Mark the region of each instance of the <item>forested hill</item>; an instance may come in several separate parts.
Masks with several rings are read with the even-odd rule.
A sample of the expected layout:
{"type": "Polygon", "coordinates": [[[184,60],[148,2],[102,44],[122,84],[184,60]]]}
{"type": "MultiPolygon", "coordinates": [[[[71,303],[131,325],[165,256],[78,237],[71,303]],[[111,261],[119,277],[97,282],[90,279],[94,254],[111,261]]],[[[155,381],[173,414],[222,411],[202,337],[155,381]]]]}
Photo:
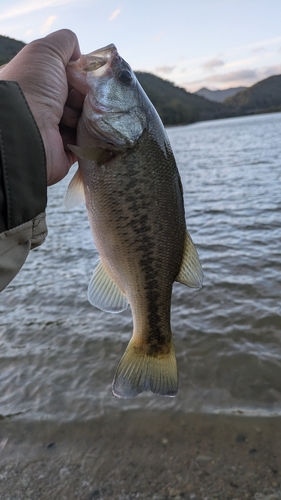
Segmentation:
{"type": "Polygon", "coordinates": [[[210,100],[213,101],[219,102],[223,102],[225,99],[234,95],[241,91],[246,89],[248,87],[242,87],[230,88],[222,90],[210,90],[204,87],[199,90],[193,93],[195,94],[210,100]]]}
{"type": "Polygon", "coordinates": [[[0,36],[0,65],[2,65],[8,62],[23,48],[25,44],[23,42],[15,40],[5,36],[0,36]]]}
{"type": "Polygon", "coordinates": [[[168,81],[162,79],[150,73],[136,72],[137,77],[144,90],[156,108],[164,124],[169,125],[192,123],[201,120],[207,120],[227,116],[227,107],[219,103],[214,102],[190,93],[168,81]]]}
{"type": "Polygon", "coordinates": [[[252,114],[260,112],[266,112],[281,111],[281,75],[276,75],[268,78],[257,83],[251,87],[244,90],[231,97],[228,98],[223,102],[238,114],[244,115],[245,114],[252,114]]]}
{"type": "MultiPolygon", "coordinates": [[[[194,93],[190,93],[183,89],[178,87],[169,81],[164,80],[152,74],[143,72],[136,72],[137,77],[145,91],[157,110],[165,126],[166,125],[176,125],[187,124],[202,120],[206,120],[227,117],[264,112],[281,111],[281,75],[270,77],[235,95],[228,98],[222,103],[209,100],[194,93]]],[[[6,63],[13,57],[24,47],[25,43],[0,35],[0,65],[6,63]]]]}

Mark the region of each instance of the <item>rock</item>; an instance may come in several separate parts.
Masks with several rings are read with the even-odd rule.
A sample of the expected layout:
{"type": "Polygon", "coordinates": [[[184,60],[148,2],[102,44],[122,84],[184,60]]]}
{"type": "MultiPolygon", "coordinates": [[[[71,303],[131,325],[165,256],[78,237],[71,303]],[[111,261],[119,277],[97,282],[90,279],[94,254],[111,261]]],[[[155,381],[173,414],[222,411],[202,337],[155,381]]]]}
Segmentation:
{"type": "Polygon", "coordinates": [[[208,462],[212,460],[212,457],[204,455],[199,455],[196,457],[196,461],[199,463],[203,464],[208,462]]]}
{"type": "Polygon", "coordinates": [[[56,444],[55,442],[50,442],[47,446],[46,444],[46,448],[49,449],[53,448],[57,445],[56,444]]]}
{"type": "Polygon", "coordinates": [[[256,493],[254,496],[254,500],[281,500],[281,491],[277,491],[277,492],[270,494],[256,493]]]}
{"type": "Polygon", "coordinates": [[[173,498],[179,496],[181,492],[179,489],[174,488],[170,488],[169,491],[169,495],[173,497],[173,498]]]}
{"type": "Polygon", "coordinates": [[[240,442],[238,443],[245,442],[247,440],[247,436],[244,434],[238,434],[236,438],[236,442],[240,442]]]}

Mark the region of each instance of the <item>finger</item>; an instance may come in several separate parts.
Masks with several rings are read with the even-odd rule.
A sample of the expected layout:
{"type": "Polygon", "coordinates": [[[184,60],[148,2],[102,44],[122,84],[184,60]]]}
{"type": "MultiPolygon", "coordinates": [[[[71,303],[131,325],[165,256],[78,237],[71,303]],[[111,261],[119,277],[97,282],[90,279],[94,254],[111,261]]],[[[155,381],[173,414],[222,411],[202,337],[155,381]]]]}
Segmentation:
{"type": "Polygon", "coordinates": [[[70,107],[78,110],[82,110],[85,97],[85,95],[81,93],[77,90],[73,88],[69,91],[68,97],[66,103],[66,105],[70,107]]]}
{"type": "Polygon", "coordinates": [[[59,56],[65,67],[70,60],[77,60],[81,55],[79,44],[77,37],[75,33],[68,29],[63,29],[52,33],[41,39],[41,42],[45,44],[45,45],[59,56]]]}
{"type": "Polygon", "coordinates": [[[79,119],[81,115],[81,110],[79,110],[72,108],[68,106],[65,106],[63,110],[63,114],[60,123],[60,127],[63,126],[71,128],[76,128],[79,119]]]}
{"type": "MultiPolygon", "coordinates": [[[[61,127],[60,130],[61,137],[62,139],[63,145],[65,152],[69,152],[68,144],[71,144],[76,145],[76,132],[74,128],[61,127]]],[[[75,157],[76,159],[76,154],[75,157]]]]}

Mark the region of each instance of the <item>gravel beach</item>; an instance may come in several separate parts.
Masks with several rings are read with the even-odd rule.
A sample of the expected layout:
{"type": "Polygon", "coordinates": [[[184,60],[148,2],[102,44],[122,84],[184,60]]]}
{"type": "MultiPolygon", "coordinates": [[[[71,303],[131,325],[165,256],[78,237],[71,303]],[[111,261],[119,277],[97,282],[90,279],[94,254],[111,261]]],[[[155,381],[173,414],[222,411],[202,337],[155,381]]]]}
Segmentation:
{"type": "Polygon", "coordinates": [[[170,499],[231,500],[281,500],[281,418],[259,418],[255,417],[172,413],[168,412],[138,412],[131,410],[90,421],[66,423],[60,425],[49,422],[30,422],[13,419],[5,419],[0,422],[0,500],[75,500],[141,499],[166,500],[170,499]]]}

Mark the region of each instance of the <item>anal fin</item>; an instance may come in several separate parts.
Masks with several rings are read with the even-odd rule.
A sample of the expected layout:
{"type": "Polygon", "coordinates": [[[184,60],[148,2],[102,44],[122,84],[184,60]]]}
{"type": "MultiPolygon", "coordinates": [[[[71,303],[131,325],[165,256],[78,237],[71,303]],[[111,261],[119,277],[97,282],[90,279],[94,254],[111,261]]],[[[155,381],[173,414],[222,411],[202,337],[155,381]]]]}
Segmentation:
{"type": "Polygon", "coordinates": [[[203,283],[203,272],[202,268],[197,251],[187,230],[186,232],[184,248],[183,257],[180,271],[175,281],[179,282],[187,286],[195,288],[200,288],[203,283]]]}

